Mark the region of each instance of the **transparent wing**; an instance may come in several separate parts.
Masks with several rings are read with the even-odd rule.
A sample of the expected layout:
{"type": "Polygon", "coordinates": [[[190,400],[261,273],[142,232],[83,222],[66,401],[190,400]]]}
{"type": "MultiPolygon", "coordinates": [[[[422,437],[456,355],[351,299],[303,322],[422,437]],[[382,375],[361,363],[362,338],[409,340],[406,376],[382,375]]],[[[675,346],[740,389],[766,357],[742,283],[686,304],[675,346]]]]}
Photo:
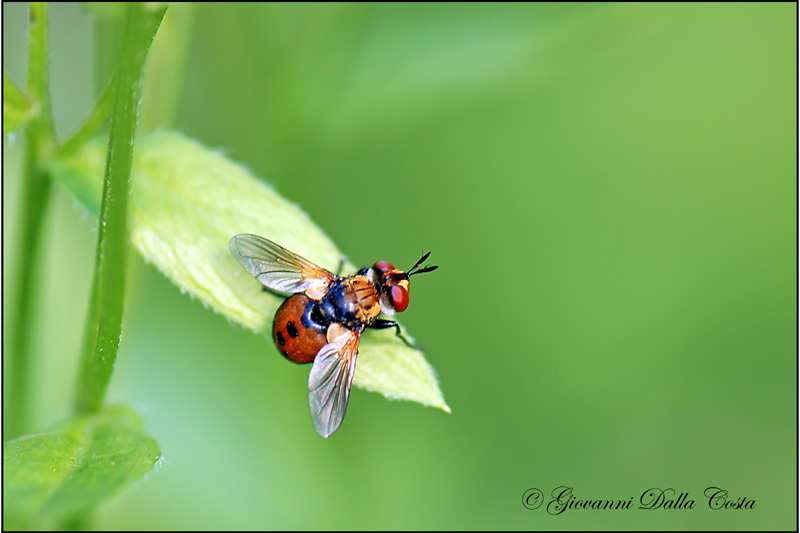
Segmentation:
{"type": "Polygon", "coordinates": [[[229,247],[232,254],[248,272],[254,276],[264,285],[273,290],[290,293],[300,293],[305,292],[311,299],[319,299],[326,293],[328,287],[335,276],[328,271],[271,241],[259,236],[250,234],[241,234],[230,238],[229,247]]]}
{"type": "Polygon", "coordinates": [[[315,429],[319,435],[326,438],[336,432],[342,423],[347,409],[357,356],[360,334],[344,328],[344,332],[326,345],[318,352],[309,375],[309,402],[312,419],[315,429]]]}

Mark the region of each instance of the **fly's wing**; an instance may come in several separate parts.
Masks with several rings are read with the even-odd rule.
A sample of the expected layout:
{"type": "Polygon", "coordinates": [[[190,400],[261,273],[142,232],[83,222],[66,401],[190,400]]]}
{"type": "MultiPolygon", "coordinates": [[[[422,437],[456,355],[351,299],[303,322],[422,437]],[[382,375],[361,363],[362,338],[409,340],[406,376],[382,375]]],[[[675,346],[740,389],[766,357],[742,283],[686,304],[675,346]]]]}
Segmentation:
{"type": "Polygon", "coordinates": [[[335,276],[328,271],[271,241],[259,236],[250,234],[241,234],[233,237],[229,242],[229,247],[232,254],[246,270],[267,287],[277,291],[291,293],[306,293],[310,298],[319,300],[324,295],[335,276]]]}
{"type": "Polygon", "coordinates": [[[326,438],[336,432],[342,423],[347,409],[351,386],[355,370],[360,333],[345,328],[343,333],[321,348],[315,359],[309,375],[309,402],[312,419],[315,429],[319,435],[326,438]]]}

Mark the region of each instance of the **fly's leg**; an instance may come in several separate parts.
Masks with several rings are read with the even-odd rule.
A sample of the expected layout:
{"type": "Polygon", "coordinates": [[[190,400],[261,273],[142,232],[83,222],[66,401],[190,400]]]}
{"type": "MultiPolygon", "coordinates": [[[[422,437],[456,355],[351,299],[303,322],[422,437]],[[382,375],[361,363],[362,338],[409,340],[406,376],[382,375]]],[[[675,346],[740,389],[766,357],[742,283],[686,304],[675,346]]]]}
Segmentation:
{"type": "Polygon", "coordinates": [[[410,343],[403,334],[398,322],[382,319],[376,319],[370,327],[374,329],[386,329],[394,327],[396,330],[396,336],[398,337],[408,346],[419,351],[422,351],[422,347],[418,345],[410,343]]]}

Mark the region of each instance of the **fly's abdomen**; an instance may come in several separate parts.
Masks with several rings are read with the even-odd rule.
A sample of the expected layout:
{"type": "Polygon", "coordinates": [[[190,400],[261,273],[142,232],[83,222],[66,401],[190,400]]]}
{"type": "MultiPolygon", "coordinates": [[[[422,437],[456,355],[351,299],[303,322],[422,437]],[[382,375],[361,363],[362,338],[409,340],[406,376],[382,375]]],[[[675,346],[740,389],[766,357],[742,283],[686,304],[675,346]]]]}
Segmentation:
{"type": "Polygon", "coordinates": [[[296,294],[286,300],[277,311],[273,325],[273,338],[279,351],[288,359],[296,363],[308,363],[313,361],[319,351],[327,342],[326,333],[329,325],[321,315],[315,301],[302,294],[296,294]]]}

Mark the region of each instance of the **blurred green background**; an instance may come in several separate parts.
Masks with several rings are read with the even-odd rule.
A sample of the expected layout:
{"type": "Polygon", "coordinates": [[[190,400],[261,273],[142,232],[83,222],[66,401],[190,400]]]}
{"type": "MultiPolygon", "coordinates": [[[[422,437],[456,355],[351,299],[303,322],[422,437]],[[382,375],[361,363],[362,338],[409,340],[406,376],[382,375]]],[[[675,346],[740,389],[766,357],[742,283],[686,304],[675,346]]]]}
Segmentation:
{"type": "MultiPolygon", "coordinates": [[[[420,529],[797,529],[797,436],[796,287],[797,5],[761,4],[430,4],[221,5],[172,6],[156,39],[143,96],[142,129],[173,127],[242,163],[308,212],[356,265],[386,259],[407,268],[427,249],[440,270],[415,281],[411,306],[401,321],[425,348],[453,414],[354,390],[344,427],[329,441],[317,437],[310,423],[306,397],[307,368],[287,364],[270,343],[202,308],[134,253],[121,348],[108,400],[136,406],[165,455],[162,467],[101,507],[91,525],[101,529],[420,529]],[[579,499],[635,499],[629,511],[569,510],[557,517],[522,507],[522,494],[533,486],[548,494],[559,485],[572,486],[579,499]],[[690,493],[694,510],[635,510],[642,493],[653,487],[690,493]],[[702,492],[711,485],[758,502],[754,510],[711,510],[702,492]]],[[[38,285],[34,428],[43,429],[68,416],[93,265],[96,224],[65,191],[56,190],[48,214],[38,285]]],[[[105,80],[102,32],[79,4],[51,5],[52,85],[57,131],[63,138],[79,125],[105,80]]],[[[19,140],[4,136],[4,282],[8,288],[7,260],[27,249],[14,241],[19,187],[19,140]]],[[[26,7],[3,3],[3,60],[6,73],[25,86],[26,7]]]]}

